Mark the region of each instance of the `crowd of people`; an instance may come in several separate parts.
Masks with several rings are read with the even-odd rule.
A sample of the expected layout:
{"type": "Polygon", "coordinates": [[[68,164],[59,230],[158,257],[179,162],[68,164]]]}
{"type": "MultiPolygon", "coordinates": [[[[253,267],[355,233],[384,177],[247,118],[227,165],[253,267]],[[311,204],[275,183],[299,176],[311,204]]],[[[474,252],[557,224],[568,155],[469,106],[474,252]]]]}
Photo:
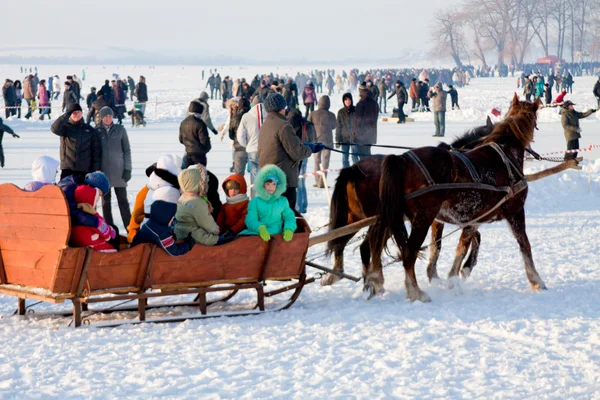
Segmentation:
{"type": "MultiPolygon", "coordinates": [[[[24,116],[26,120],[34,117],[34,112],[39,109],[39,119],[43,121],[45,116],[51,119],[52,101],[58,99],[62,92],[61,110],[63,114],[68,107],[74,104],[80,104],[83,99],[88,109],[87,123],[92,120],[102,107],[108,106],[112,109],[121,125],[126,113],[131,116],[133,126],[145,125],[144,116],[148,95],[145,77],[140,75],[137,85],[130,75],[125,79],[116,78],[111,81],[105,80],[99,91],[93,85],[85,100],[82,96],[83,80],[85,80],[85,69],[81,79],[75,74],[66,76],[66,81],[61,85],[59,75],[50,76],[48,80],[38,78],[37,67],[34,74],[30,73],[23,78],[23,83],[19,80],[6,79],[2,88],[2,95],[5,107],[5,115],[7,119],[12,117],[21,118],[21,109],[25,100],[27,112],[24,116]],[[133,107],[127,112],[126,100],[134,101],[133,107]]],[[[94,121],[98,126],[98,117],[94,121]]]]}

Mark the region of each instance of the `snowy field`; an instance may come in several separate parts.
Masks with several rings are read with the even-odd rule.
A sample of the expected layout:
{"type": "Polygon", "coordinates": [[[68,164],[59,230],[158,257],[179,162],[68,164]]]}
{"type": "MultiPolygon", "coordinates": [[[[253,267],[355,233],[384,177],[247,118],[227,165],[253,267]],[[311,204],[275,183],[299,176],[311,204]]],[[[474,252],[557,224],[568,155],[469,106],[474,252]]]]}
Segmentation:
{"type": "MultiPolygon", "coordinates": [[[[450,291],[444,283],[428,284],[425,273],[426,260],[418,261],[416,270],[421,287],[433,298],[430,304],[412,303],[405,301],[404,272],[400,263],[384,269],[386,294],[367,302],[363,296],[361,283],[342,281],[331,287],[309,284],[291,310],[261,316],[129,326],[103,330],[92,327],[67,328],[71,318],[15,317],[16,299],[0,296],[0,398],[237,398],[318,399],[387,398],[503,398],[600,399],[600,149],[593,152],[584,152],[583,171],[568,171],[531,184],[527,204],[528,232],[536,265],[549,290],[539,294],[530,290],[516,242],[504,222],[483,227],[479,262],[471,277],[450,291]]],[[[82,95],[86,96],[91,85],[98,87],[113,74],[146,76],[151,100],[161,103],[147,105],[148,127],[129,130],[134,169],[128,192],[131,203],[146,180],[144,169],[164,153],[184,154],[178,139],[178,126],[187,111],[187,103],[205,88],[198,68],[95,67],[88,69],[82,95]]],[[[22,185],[30,180],[30,163],[42,153],[58,158],[59,139],[49,131],[49,121],[7,121],[23,137],[19,140],[5,135],[6,167],[0,171],[0,181],[22,185]]],[[[470,86],[458,90],[462,111],[448,111],[446,141],[483,122],[493,106],[506,109],[515,89],[515,79],[473,79],[470,86]]],[[[408,146],[434,145],[432,114],[422,114],[406,125],[379,123],[379,143],[408,146]]],[[[566,147],[557,109],[542,109],[539,114],[539,128],[533,148],[540,153],[559,151],[566,147]]],[[[309,178],[309,210],[306,218],[314,229],[327,223],[329,208],[324,191],[313,188],[309,178]]],[[[231,163],[230,147],[213,136],[213,149],[208,156],[208,168],[221,179],[227,177],[231,163]]],[[[575,78],[574,93],[568,96],[580,111],[596,105],[591,90],[596,78],[575,78]]],[[[582,147],[600,143],[600,113],[582,121],[582,147]]],[[[295,73],[297,69],[252,68],[221,69],[220,74],[251,79],[257,72],[295,73]]],[[[451,266],[458,235],[445,239],[439,263],[440,276],[444,276],[451,266]]],[[[39,77],[75,73],[80,76],[81,68],[42,66],[39,77]]],[[[346,253],[346,272],[360,276],[359,253],[350,248],[346,253]]],[[[216,100],[210,106],[215,125],[223,123],[227,114],[216,100]]],[[[17,66],[0,66],[0,76],[21,79],[17,66]]],[[[553,165],[549,163],[527,162],[527,173],[553,165]]],[[[36,311],[68,309],[69,305],[38,305],[36,311]]],[[[341,155],[333,154],[331,168],[341,168],[341,155]]],[[[334,113],[341,105],[341,93],[332,99],[334,113]]],[[[112,213],[120,221],[115,198],[112,213]]],[[[331,173],[328,180],[332,187],[337,174],[331,173]]],[[[242,303],[251,297],[240,295],[242,303]]],[[[310,253],[323,251],[319,246],[310,253]]]]}

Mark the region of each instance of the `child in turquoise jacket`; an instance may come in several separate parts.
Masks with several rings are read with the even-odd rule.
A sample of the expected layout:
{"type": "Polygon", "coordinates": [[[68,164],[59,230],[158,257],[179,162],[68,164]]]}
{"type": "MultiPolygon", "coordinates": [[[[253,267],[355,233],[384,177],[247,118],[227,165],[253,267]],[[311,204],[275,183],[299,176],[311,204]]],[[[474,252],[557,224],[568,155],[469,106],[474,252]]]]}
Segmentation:
{"type": "Polygon", "coordinates": [[[291,241],[294,233],[297,227],[295,214],[289,205],[287,198],[281,196],[287,190],[287,182],[285,174],[280,168],[275,165],[266,165],[258,171],[255,181],[255,189],[256,197],[251,200],[248,206],[248,212],[246,218],[246,223],[247,229],[239,233],[242,235],[258,235],[265,241],[269,241],[272,235],[283,234],[284,241],[291,241]]]}

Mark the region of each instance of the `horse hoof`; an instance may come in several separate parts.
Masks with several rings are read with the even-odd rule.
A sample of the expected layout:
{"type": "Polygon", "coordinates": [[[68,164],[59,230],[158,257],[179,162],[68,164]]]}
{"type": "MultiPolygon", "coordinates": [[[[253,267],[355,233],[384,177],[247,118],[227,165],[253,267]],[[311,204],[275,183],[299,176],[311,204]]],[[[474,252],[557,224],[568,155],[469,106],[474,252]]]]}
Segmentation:
{"type": "Polygon", "coordinates": [[[376,285],[372,283],[366,283],[363,288],[363,293],[364,291],[367,296],[367,300],[369,300],[384,293],[385,291],[383,287],[379,285],[376,285]]]}
{"type": "Polygon", "coordinates": [[[455,295],[462,295],[463,291],[461,283],[461,279],[458,276],[449,277],[447,281],[447,289],[455,292],[455,295]]]}
{"type": "Polygon", "coordinates": [[[462,278],[466,280],[468,278],[469,278],[472,271],[471,268],[464,268],[461,270],[461,274],[462,278]]]}
{"type": "Polygon", "coordinates": [[[420,301],[424,303],[432,302],[431,301],[431,299],[427,293],[421,290],[416,290],[411,293],[407,293],[407,297],[411,302],[420,301]]]}
{"type": "Polygon", "coordinates": [[[341,279],[339,276],[328,273],[322,277],[320,282],[321,284],[321,286],[330,286],[334,284],[341,279]]]}
{"type": "Polygon", "coordinates": [[[549,290],[543,281],[538,282],[540,283],[532,283],[532,285],[531,285],[533,290],[536,291],[549,290]]]}
{"type": "Polygon", "coordinates": [[[439,276],[436,271],[435,273],[431,274],[431,276],[428,276],[429,282],[431,283],[435,281],[439,281],[440,280],[439,276]]]}

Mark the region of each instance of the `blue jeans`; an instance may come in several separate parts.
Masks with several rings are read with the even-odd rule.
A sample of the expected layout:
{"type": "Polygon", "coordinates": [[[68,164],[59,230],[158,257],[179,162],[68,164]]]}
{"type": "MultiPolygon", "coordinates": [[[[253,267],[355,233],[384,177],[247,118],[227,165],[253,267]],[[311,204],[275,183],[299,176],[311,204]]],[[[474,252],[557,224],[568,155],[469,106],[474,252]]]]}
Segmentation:
{"type": "MultiPolygon", "coordinates": [[[[301,213],[307,213],[307,197],[306,182],[306,178],[300,178],[298,182],[297,195],[296,210],[301,213]]],[[[300,175],[306,174],[308,160],[306,159],[301,162],[299,170],[300,175]]]]}
{"type": "Polygon", "coordinates": [[[358,163],[360,160],[371,155],[371,147],[369,146],[355,145],[352,146],[352,151],[354,154],[352,155],[352,159],[354,164],[358,163]]]}
{"type": "Polygon", "coordinates": [[[342,157],[342,168],[346,168],[350,166],[349,161],[349,159],[350,145],[341,145],[341,151],[343,152],[342,157]]]}
{"type": "MultiPolygon", "coordinates": [[[[251,184],[254,184],[258,170],[258,153],[256,152],[248,152],[248,166],[251,180],[251,184]]],[[[251,191],[252,197],[254,197],[254,190],[251,191]]]]}

